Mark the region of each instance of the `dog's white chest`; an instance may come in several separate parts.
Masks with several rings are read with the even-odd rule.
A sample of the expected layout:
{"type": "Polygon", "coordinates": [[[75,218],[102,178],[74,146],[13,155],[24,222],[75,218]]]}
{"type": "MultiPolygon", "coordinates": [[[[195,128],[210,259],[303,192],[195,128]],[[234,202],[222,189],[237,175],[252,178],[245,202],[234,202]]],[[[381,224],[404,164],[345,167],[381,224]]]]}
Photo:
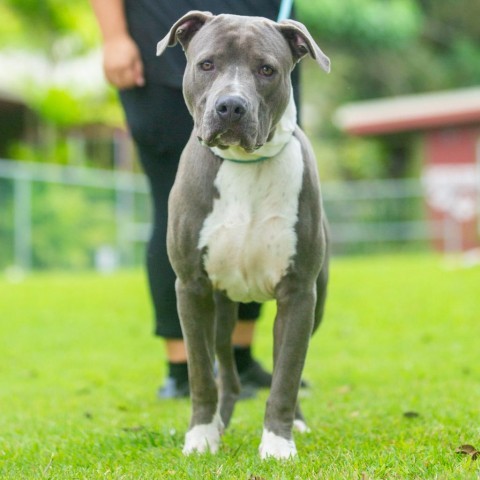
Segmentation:
{"type": "Polygon", "coordinates": [[[252,301],[262,302],[273,298],[275,288],[286,272],[296,251],[297,240],[295,226],[297,222],[299,194],[302,186],[303,164],[300,143],[293,136],[288,145],[275,157],[260,163],[244,165],[225,160],[220,168],[215,181],[215,186],[219,193],[219,198],[215,199],[212,212],[205,220],[200,235],[198,248],[207,248],[204,258],[204,266],[215,289],[225,291],[229,298],[235,301],[247,302],[252,301]]]}

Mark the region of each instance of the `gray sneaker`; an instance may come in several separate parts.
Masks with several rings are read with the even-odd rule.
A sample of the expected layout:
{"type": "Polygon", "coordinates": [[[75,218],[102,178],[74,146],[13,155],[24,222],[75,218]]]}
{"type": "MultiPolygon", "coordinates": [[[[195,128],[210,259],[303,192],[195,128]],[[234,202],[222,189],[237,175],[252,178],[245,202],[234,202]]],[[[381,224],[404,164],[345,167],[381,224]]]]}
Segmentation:
{"type": "Polygon", "coordinates": [[[177,383],[175,379],[171,377],[167,377],[164,385],[158,389],[157,394],[157,398],[161,399],[189,398],[190,394],[189,386],[188,382],[181,382],[177,383]]]}

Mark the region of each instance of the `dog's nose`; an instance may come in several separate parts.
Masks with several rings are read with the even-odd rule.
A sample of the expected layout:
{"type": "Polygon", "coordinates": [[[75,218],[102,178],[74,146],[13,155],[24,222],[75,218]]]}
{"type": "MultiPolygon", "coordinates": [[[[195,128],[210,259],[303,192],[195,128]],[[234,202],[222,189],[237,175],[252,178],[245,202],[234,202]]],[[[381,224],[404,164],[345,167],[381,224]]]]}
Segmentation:
{"type": "Polygon", "coordinates": [[[232,95],[230,96],[225,96],[219,97],[215,105],[216,112],[221,119],[228,122],[238,122],[245,114],[247,110],[247,106],[246,101],[241,97],[232,95]]]}

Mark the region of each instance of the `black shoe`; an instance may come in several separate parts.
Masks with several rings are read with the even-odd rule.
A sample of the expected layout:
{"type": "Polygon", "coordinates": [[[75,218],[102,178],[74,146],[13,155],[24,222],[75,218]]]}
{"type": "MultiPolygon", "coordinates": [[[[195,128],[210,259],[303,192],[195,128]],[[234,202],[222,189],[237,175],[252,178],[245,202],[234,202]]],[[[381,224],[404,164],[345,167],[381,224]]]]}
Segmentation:
{"type": "Polygon", "coordinates": [[[242,387],[243,388],[270,388],[272,381],[272,374],[264,370],[260,363],[254,360],[250,366],[242,372],[239,375],[242,387]]]}
{"type": "Polygon", "coordinates": [[[190,394],[189,386],[188,382],[177,382],[173,377],[168,377],[166,380],[164,385],[158,389],[157,394],[157,398],[161,399],[189,398],[190,394]]]}
{"type": "MultiPolygon", "coordinates": [[[[245,370],[239,374],[240,379],[242,387],[259,388],[270,388],[272,381],[272,374],[263,369],[259,362],[254,360],[252,364],[245,370]]],[[[308,382],[302,379],[301,381],[300,388],[305,389],[311,388],[308,382]]]]}

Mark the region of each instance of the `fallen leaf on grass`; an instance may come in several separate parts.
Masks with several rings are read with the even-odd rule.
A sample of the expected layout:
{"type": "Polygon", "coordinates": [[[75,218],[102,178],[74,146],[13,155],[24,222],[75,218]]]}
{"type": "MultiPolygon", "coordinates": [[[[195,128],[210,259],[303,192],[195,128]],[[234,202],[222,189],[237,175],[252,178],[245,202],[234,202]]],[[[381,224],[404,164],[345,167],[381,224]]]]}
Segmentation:
{"type": "Polygon", "coordinates": [[[480,453],[475,447],[471,445],[465,444],[466,445],[462,445],[455,450],[456,453],[461,454],[467,455],[471,456],[472,461],[477,459],[480,454],[480,453]]]}
{"type": "Polygon", "coordinates": [[[338,394],[343,395],[345,395],[351,392],[352,391],[352,387],[349,385],[343,385],[337,389],[338,394]]]}
{"type": "Polygon", "coordinates": [[[249,480],[267,480],[263,477],[258,476],[254,475],[251,475],[253,476],[249,477],[249,480]]]}
{"type": "Polygon", "coordinates": [[[128,432],[140,432],[146,429],[145,428],[145,427],[141,425],[136,425],[138,426],[126,427],[122,428],[123,431],[128,432]]]}
{"type": "Polygon", "coordinates": [[[404,412],[403,416],[406,418],[416,418],[420,416],[420,414],[414,411],[406,411],[408,412],[404,412]]]}

